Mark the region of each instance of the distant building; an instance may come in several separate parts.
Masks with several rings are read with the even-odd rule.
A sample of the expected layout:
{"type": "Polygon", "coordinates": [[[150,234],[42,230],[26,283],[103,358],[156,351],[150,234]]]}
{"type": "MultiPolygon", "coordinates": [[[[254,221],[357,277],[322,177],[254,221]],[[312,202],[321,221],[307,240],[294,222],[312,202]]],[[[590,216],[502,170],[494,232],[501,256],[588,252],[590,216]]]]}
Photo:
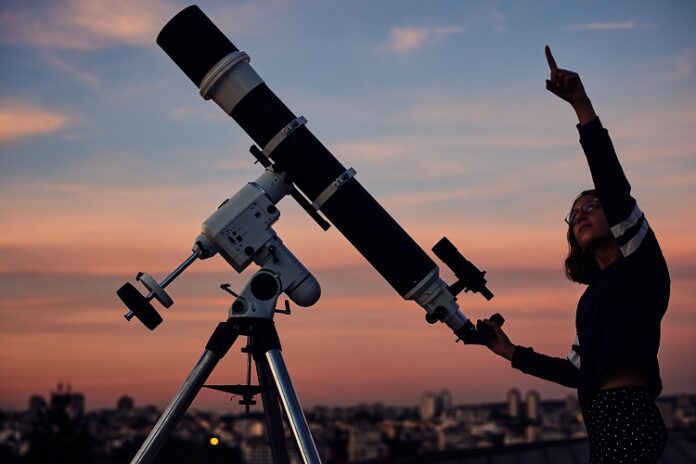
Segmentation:
{"type": "Polygon", "coordinates": [[[33,414],[37,414],[47,409],[48,405],[46,401],[42,396],[38,395],[32,395],[29,400],[28,404],[28,408],[29,412],[33,414]]]}
{"type": "Polygon", "coordinates": [[[474,442],[467,426],[463,424],[451,423],[437,428],[438,447],[438,451],[457,450],[471,448],[474,442]]]}
{"type": "Polygon", "coordinates": [[[541,428],[537,425],[530,424],[525,427],[525,437],[526,441],[532,443],[538,441],[540,438],[541,428]]]}
{"type": "Polygon", "coordinates": [[[540,396],[536,390],[529,390],[525,396],[526,417],[531,421],[536,422],[540,420],[540,396]]]}
{"type": "Polygon", "coordinates": [[[421,419],[428,421],[433,419],[440,418],[452,411],[452,395],[448,390],[444,390],[437,394],[426,392],[421,398],[419,411],[421,419]]]}
{"type": "Polygon", "coordinates": [[[579,402],[576,394],[568,394],[564,400],[565,408],[566,412],[573,414],[579,411],[579,402]]]}
{"type": "Polygon", "coordinates": [[[445,415],[449,413],[452,409],[452,396],[450,390],[442,390],[439,395],[441,410],[441,415],[445,415]]]}
{"type": "Polygon", "coordinates": [[[234,423],[234,432],[244,438],[251,437],[267,437],[265,429],[265,421],[262,415],[256,415],[246,416],[237,419],[234,423]]]}
{"type": "Polygon", "coordinates": [[[427,392],[421,397],[419,410],[421,419],[426,421],[430,420],[434,418],[438,415],[438,402],[437,397],[434,393],[427,392]]]}
{"type": "Polygon", "coordinates": [[[674,403],[671,401],[660,398],[656,399],[656,404],[659,410],[667,428],[673,428],[676,424],[676,417],[674,403]]]}
{"type": "Polygon", "coordinates": [[[359,425],[352,425],[348,427],[348,445],[347,443],[348,459],[350,462],[363,461],[371,459],[376,459],[384,455],[384,448],[381,429],[377,425],[365,424],[359,425]]]}
{"type": "Polygon", "coordinates": [[[133,410],[134,406],[134,399],[126,395],[123,395],[118,399],[117,404],[117,409],[118,411],[125,412],[133,410]]]}
{"type": "Polygon", "coordinates": [[[491,416],[491,410],[487,407],[479,405],[474,406],[460,406],[454,411],[453,418],[469,426],[481,425],[489,421],[491,416]]]}
{"type": "Polygon", "coordinates": [[[267,437],[259,436],[250,436],[242,442],[240,448],[244,463],[247,464],[271,464],[273,463],[271,451],[267,437]]]}
{"type": "Polygon", "coordinates": [[[521,396],[521,392],[516,388],[512,388],[507,394],[507,408],[508,416],[512,418],[519,418],[520,414],[521,396]]]}
{"type": "Polygon", "coordinates": [[[52,392],[50,403],[53,410],[64,410],[67,416],[73,419],[75,419],[83,416],[85,409],[85,399],[83,393],[72,393],[70,384],[65,385],[61,383],[59,383],[56,391],[52,392]]]}
{"type": "Polygon", "coordinates": [[[676,396],[676,408],[681,410],[685,412],[686,414],[690,415],[694,415],[694,404],[690,395],[683,393],[676,396]]]}

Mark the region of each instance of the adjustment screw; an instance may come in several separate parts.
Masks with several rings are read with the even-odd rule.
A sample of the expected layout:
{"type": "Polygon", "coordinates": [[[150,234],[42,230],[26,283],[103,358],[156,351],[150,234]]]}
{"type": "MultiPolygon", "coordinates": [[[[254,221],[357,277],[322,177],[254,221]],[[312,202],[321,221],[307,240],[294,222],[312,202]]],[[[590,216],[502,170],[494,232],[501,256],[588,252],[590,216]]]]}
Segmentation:
{"type": "Polygon", "coordinates": [[[241,301],[238,300],[233,303],[231,308],[234,313],[240,313],[244,312],[245,306],[241,301]]]}

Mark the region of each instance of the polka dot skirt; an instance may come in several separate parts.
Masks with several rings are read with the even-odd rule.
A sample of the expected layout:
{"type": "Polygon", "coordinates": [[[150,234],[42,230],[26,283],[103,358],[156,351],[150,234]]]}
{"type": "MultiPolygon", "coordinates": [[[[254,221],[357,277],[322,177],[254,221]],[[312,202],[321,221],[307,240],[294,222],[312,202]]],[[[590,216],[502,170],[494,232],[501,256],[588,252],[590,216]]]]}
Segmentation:
{"type": "Polygon", "coordinates": [[[625,463],[656,463],[664,451],[667,437],[666,427],[659,411],[653,400],[647,387],[620,387],[595,391],[588,400],[582,403],[582,411],[589,439],[590,451],[590,464],[625,463]]]}

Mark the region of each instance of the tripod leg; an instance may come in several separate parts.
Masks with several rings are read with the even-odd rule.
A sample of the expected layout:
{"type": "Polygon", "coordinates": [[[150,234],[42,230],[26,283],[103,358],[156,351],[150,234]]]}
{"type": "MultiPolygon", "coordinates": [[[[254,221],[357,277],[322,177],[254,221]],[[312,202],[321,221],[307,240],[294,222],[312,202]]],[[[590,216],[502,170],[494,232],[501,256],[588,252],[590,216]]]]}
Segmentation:
{"type": "Polygon", "coordinates": [[[265,417],[267,432],[269,439],[272,455],[272,460],[274,464],[289,464],[289,456],[284,434],[284,427],[279,404],[272,377],[268,366],[264,359],[256,362],[257,377],[260,385],[265,387],[270,386],[271,388],[262,392],[261,395],[265,417]]]}
{"type": "Polygon", "coordinates": [[[290,377],[279,349],[272,349],[265,352],[265,356],[275,383],[282,404],[294,435],[302,459],[305,464],[321,464],[321,460],[302,409],[293,388],[290,377]]]}
{"type": "Polygon", "coordinates": [[[204,352],[156,424],[131,462],[131,464],[149,464],[154,460],[161,447],[173,431],[181,419],[207,379],[219,361],[226,353],[234,342],[237,336],[236,331],[227,321],[219,324],[208,343],[204,352]]]}

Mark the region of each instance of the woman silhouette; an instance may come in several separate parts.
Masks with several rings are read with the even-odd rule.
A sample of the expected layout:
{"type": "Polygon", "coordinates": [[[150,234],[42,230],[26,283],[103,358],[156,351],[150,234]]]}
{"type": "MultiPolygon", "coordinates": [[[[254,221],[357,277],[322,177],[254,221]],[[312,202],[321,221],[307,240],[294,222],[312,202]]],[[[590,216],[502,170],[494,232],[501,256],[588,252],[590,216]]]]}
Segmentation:
{"type": "Polygon", "coordinates": [[[666,445],[666,428],[655,401],[662,389],[657,356],[660,340],[660,322],[667,308],[670,289],[670,279],[664,258],[653,232],[630,192],[630,186],[623,172],[608,134],[596,114],[577,73],[558,68],[548,46],[545,50],[550,72],[545,88],[569,103],[578,115],[580,140],[586,156],[595,188],[581,193],[575,200],[566,218],[569,253],[565,262],[566,275],[571,280],[588,286],[578,302],[576,317],[576,338],[566,359],[550,357],[512,343],[500,327],[488,320],[483,321],[496,335],[486,344],[491,351],[511,361],[511,365],[525,373],[577,389],[590,445],[590,463],[656,463],[666,445]]]}

